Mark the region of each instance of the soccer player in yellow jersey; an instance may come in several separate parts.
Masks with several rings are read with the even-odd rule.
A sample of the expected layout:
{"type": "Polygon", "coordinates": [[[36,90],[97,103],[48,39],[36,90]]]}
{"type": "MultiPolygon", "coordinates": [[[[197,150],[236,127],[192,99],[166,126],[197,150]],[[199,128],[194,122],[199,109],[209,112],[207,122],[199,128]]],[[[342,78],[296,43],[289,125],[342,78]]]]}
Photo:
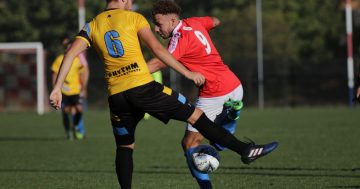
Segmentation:
{"type": "MultiPolygon", "coordinates": [[[[72,64],[71,68],[67,76],[66,76],[64,85],[62,87],[63,100],[62,103],[62,111],[63,123],[67,138],[70,140],[72,140],[74,136],[77,139],[83,139],[85,134],[83,119],[82,114],[83,116],[82,98],[86,98],[87,85],[89,74],[89,70],[86,62],[78,56],[74,60],[72,64]]],[[[59,71],[64,55],[65,54],[61,54],[56,57],[51,67],[52,75],[52,81],[54,85],[55,83],[56,77],[59,71]]],[[[62,44],[65,50],[71,46],[70,40],[67,36],[62,39],[62,44]]]]}
{"type": "Polygon", "coordinates": [[[74,59],[77,55],[91,46],[95,48],[104,65],[109,97],[108,98],[112,126],[116,144],[116,157],[115,164],[118,181],[122,189],[131,189],[133,162],[133,151],[135,143],[134,135],[137,124],[143,118],[146,111],[152,116],[166,123],[171,119],[187,122],[193,125],[204,137],[238,153],[243,162],[249,163],[269,153],[260,145],[240,141],[227,131],[209,120],[203,112],[189,103],[183,95],[155,81],[149,72],[140,48],[140,40],[148,47],[159,60],[194,82],[198,86],[203,85],[205,81],[204,76],[198,73],[189,71],[177,61],[171,55],[154,36],[147,21],[141,14],[131,11],[132,0],[107,0],[107,9],[91,20],[78,35],[71,47],[66,53],[54,87],[49,97],[51,104],[54,108],[59,109],[62,100],[61,87],[74,59]]]}

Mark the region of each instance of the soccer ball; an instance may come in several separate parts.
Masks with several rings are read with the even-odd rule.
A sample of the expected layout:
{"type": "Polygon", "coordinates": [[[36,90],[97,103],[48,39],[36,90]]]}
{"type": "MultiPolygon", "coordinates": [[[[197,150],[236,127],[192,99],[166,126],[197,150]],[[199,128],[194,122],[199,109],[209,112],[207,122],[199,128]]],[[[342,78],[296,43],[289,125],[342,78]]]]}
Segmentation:
{"type": "Polygon", "coordinates": [[[199,171],[203,173],[211,173],[215,171],[219,166],[220,161],[220,157],[217,151],[214,147],[207,145],[201,145],[197,147],[196,148],[192,155],[192,159],[194,167],[199,171]]]}

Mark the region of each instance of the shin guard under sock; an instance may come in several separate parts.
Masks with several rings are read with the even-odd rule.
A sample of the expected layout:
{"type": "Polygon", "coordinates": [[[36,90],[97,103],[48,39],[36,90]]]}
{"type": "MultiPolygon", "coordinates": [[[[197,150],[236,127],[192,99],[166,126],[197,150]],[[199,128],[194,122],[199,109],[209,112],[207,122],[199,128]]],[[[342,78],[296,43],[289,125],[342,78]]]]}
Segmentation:
{"type": "Polygon", "coordinates": [[[192,158],[191,156],[195,148],[188,148],[190,149],[186,150],[185,155],[187,162],[188,167],[192,175],[197,181],[200,187],[200,189],[211,189],[212,187],[210,179],[208,174],[199,172],[199,171],[195,169],[193,164],[192,162],[192,158]]]}
{"type": "Polygon", "coordinates": [[[125,147],[117,147],[116,154],[116,170],[118,181],[121,187],[121,189],[131,189],[132,178],[133,166],[133,149],[125,147]]]}
{"type": "Polygon", "coordinates": [[[227,148],[236,152],[241,155],[243,154],[248,146],[248,144],[241,141],[240,141],[236,138],[230,133],[220,126],[218,126],[213,122],[207,118],[205,114],[202,114],[193,126],[206,138],[212,142],[218,143],[219,144],[227,148]]]}
{"type": "Polygon", "coordinates": [[[76,131],[82,134],[85,134],[84,122],[83,117],[81,112],[77,113],[76,112],[73,116],[74,124],[76,127],[76,131]]]}
{"type": "Polygon", "coordinates": [[[82,118],[82,112],[76,112],[73,117],[73,122],[74,126],[77,126],[82,118]]]}
{"type": "Polygon", "coordinates": [[[70,131],[70,117],[68,113],[62,112],[63,124],[65,131],[68,132],[70,131]]]}

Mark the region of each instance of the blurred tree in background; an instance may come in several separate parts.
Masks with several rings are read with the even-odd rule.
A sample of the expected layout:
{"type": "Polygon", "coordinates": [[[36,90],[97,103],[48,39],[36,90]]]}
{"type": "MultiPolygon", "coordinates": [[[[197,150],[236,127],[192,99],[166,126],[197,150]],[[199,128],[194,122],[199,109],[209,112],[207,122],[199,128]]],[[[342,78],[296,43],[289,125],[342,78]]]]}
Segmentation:
{"type": "MultiPolygon", "coordinates": [[[[347,104],[346,49],[346,39],[344,11],[341,0],[332,1],[326,0],[306,0],[302,1],[292,0],[263,0],[263,24],[265,105],[290,106],[320,104],[347,104]]],[[[214,42],[226,63],[240,78],[245,88],[245,104],[256,105],[257,99],[256,14],[256,5],[254,0],[217,0],[213,1],[203,0],[177,0],[183,11],[183,18],[194,16],[204,16],[209,15],[218,17],[221,21],[221,26],[210,32],[214,42]]],[[[58,1],[54,0],[44,1],[40,0],[12,0],[8,1],[0,1],[0,42],[41,41],[47,50],[47,64],[50,65],[55,55],[62,50],[58,40],[65,34],[76,35],[78,31],[78,23],[77,0],[71,0],[58,1]]],[[[90,65],[92,71],[90,82],[94,89],[89,91],[90,103],[96,104],[99,100],[106,106],[104,99],[100,98],[107,95],[96,90],[100,86],[105,88],[101,73],[93,70],[103,70],[93,49],[88,54],[90,65]]],[[[93,0],[86,0],[86,20],[88,21],[105,8],[105,1],[93,0]]],[[[153,1],[143,0],[136,0],[137,11],[143,13],[151,24],[150,15],[153,1]]],[[[196,87],[190,87],[185,79],[178,77],[178,90],[191,97],[195,97],[196,87]]],[[[360,53],[359,42],[359,37],[354,34],[354,55],[356,63],[360,53]]],[[[354,23],[359,20],[360,14],[355,11],[354,23]]],[[[354,24],[354,33],[358,31],[360,24],[354,24]]],[[[151,54],[145,49],[144,53],[146,58],[150,58],[151,54]]],[[[165,81],[169,75],[165,73],[165,81]]],[[[166,45],[167,41],[161,40],[166,45]]]]}

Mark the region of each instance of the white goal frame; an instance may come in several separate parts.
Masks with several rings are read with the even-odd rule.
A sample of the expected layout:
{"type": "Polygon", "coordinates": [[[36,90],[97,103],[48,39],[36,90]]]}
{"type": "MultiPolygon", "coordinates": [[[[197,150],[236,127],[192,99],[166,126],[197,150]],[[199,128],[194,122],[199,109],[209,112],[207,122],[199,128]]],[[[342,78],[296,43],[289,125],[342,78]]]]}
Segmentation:
{"type": "Polygon", "coordinates": [[[37,112],[39,115],[43,115],[45,110],[44,97],[45,99],[44,79],[44,63],[45,65],[44,51],[43,44],[40,42],[13,42],[9,43],[0,43],[0,50],[13,50],[32,49],[36,49],[36,67],[37,87],[37,112]]]}

